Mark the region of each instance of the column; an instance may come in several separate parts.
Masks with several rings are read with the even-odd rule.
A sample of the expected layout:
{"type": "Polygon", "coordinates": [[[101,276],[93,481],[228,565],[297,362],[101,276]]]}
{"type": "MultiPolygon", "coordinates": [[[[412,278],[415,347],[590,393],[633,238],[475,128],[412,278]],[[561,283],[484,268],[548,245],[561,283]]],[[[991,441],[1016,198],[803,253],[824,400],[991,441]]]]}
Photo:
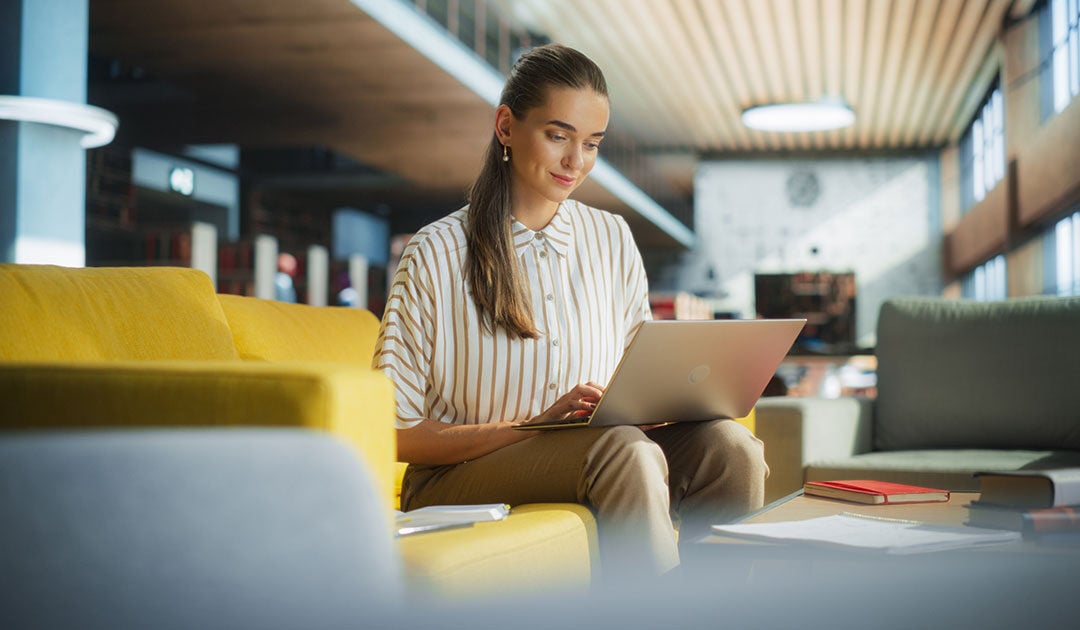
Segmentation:
{"type": "Polygon", "coordinates": [[[47,263],[81,267],[85,262],[85,210],[86,148],[107,143],[115,131],[116,119],[106,111],[86,105],[88,40],[88,0],[11,0],[0,3],[0,262],[47,263]]]}

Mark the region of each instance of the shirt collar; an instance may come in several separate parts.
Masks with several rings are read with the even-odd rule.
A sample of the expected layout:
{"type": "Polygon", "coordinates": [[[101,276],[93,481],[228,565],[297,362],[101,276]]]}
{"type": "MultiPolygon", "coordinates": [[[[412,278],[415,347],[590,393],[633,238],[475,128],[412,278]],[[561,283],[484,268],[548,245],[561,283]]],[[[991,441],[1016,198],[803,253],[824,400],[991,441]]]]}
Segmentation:
{"type": "Polygon", "coordinates": [[[515,219],[512,223],[511,230],[513,242],[516,253],[520,256],[529,245],[538,241],[546,242],[559,256],[566,256],[573,242],[573,232],[566,207],[565,201],[559,207],[551,221],[539,231],[533,231],[515,219]]]}

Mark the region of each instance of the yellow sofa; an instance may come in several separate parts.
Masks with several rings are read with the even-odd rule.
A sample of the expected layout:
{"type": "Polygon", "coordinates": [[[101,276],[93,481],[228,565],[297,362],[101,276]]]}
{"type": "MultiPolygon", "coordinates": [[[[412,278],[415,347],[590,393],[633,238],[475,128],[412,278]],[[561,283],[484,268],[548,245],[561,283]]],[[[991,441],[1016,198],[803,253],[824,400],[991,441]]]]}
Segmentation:
{"type": "MultiPolygon", "coordinates": [[[[219,294],[203,272],[178,268],[112,268],[80,269],[27,265],[0,266],[0,406],[0,429],[19,429],[145,426],[262,426],[303,427],[330,432],[353,446],[376,480],[387,503],[381,518],[390,519],[403,469],[396,461],[392,383],[370,367],[379,322],[366,310],[313,307],[219,294]]],[[[417,535],[386,542],[398,547],[409,588],[446,597],[491,595],[552,588],[575,589],[588,586],[598,572],[595,522],[589,510],[571,503],[515,506],[508,520],[462,529],[417,535]]]]}

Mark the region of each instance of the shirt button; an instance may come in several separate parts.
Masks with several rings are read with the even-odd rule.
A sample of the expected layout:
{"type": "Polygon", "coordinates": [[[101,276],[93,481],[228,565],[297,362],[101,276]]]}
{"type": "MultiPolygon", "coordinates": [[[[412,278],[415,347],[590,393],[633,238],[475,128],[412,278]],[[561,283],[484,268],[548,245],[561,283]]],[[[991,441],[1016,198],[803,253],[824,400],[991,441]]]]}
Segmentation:
{"type": "Polygon", "coordinates": [[[545,251],[540,251],[539,256],[542,258],[546,258],[547,256],[547,252],[545,251]]]}
{"type": "Polygon", "coordinates": [[[556,384],[555,383],[551,383],[548,387],[549,390],[553,390],[556,388],[556,384]]]}
{"type": "Polygon", "coordinates": [[[559,345],[559,341],[560,340],[556,339],[552,341],[552,345],[556,347],[560,346],[559,345]]]}
{"type": "Polygon", "coordinates": [[[544,237],[545,236],[541,233],[539,232],[535,234],[535,239],[538,240],[542,240],[544,237]]]}
{"type": "Polygon", "coordinates": [[[545,299],[549,302],[553,301],[554,297],[552,293],[551,295],[550,293],[545,296],[545,299]]]}

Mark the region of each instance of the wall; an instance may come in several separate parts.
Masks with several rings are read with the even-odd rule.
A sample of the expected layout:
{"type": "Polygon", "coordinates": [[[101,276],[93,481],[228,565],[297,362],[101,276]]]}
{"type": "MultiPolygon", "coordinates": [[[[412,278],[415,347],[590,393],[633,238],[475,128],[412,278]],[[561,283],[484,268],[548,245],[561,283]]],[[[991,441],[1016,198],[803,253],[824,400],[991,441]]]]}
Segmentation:
{"type": "Polygon", "coordinates": [[[701,162],[695,180],[695,222],[699,244],[678,266],[676,286],[713,298],[714,308],[746,317],[754,317],[753,277],[755,272],[855,271],[857,286],[857,312],[856,335],[859,343],[872,343],[878,310],[883,299],[897,295],[938,295],[941,291],[941,222],[938,162],[935,155],[841,159],[773,159],[701,162]]]}

